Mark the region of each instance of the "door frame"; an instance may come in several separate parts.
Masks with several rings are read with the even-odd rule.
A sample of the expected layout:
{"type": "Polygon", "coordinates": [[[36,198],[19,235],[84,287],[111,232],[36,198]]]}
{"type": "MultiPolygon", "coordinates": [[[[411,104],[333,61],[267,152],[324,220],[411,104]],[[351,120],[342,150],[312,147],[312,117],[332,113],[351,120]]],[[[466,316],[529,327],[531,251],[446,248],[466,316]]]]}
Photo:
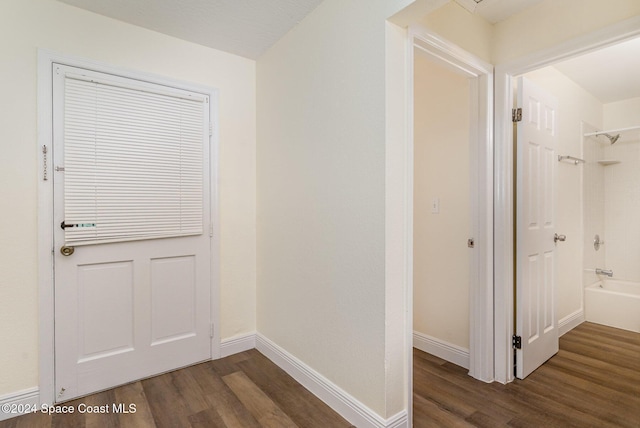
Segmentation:
{"type": "MultiPolygon", "coordinates": [[[[413,243],[414,133],[413,103],[414,63],[414,49],[420,49],[440,63],[471,78],[471,91],[474,95],[471,102],[472,130],[470,137],[471,158],[478,161],[471,163],[470,175],[477,177],[476,184],[470,188],[472,211],[477,214],[473,220],[472,228],[476,245],[472,264],[477,276],[471,275],[469,299],[470,342],[469,347],[469,375],[485,382],[492,382],[494,378],[494,371],[493,276],[493,71],[493,66],[422,27],[417,25],[409,27],[408,48],[408,110],[407,133],[408,137],[407,170],[407,194],[406,221],[410,241],[407,273],[409,312],[409,337],[413,338],[413,243]]],[[[412,340],[409,340],[409,356],[413,345],[412,340]]]]}
{"type": "Polygon", "coordinates": [[[52,177],[54,172],[52,152],[53,148],[52,129],[53,131],[52,104],[53,89],[52,68],[54,63],[66,65],[182,89],[207,95],[210,101],[210,122],[212,129],[210,140],[210,174],[211,202],[210,211],[212,230],[210,230],[211,240],[211,314],[213,326],[213,338],[211,342],[211,353],[212,359],[220,358],[220,256],[219,181],[218,176],[219,166],[218,93],[217,89],[143,72],[130,70],[87,59],[65,55],[39,48],[37,79],[38,135],[37,139],[38,167],[38,280],[39,300],[38,304],[39,324],[39,404],[51,404],[55,403],[54,326],[55,313],[54,298],[54,269],[53,210],[54,193],[52,177]],[[42,152],[46,145],[47,153],[42,152]]]}
{"type": "Polygon", "coordinates": [[[514,199],[513,124],[511,120],[511,110],[513,106],[513,79],[517,76],[555,63],[576,56],[619,43],[640,36],[640,17],[634,17],[572,39],[554,46],[496,66],[495,71],[495,198],[494,202],[495,224],[495,334],[495,380],[502,383],[511,382],[514,378],[513,368],[514,354],[512,346],[512,337],[514,333],[514,297],[515,250],[514,217],[516,208],[514,199]]]}

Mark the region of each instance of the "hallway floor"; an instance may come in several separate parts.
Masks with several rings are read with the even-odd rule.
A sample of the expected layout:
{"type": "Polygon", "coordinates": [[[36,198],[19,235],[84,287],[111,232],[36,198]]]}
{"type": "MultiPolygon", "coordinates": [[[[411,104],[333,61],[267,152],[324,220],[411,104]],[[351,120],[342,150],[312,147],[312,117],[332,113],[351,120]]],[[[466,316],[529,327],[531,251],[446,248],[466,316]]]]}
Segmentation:
{"type": "Polygon", "coordinates": [[[640,334],[591,323],[584,323],[560,338],[560,352],[553,357],[524,380],[517,380],[507,385],[496,383],[486,384],[469,377],[465,369],[420,351],[414,349],[414,427],[625,427],[640,428],[640,334]]]}

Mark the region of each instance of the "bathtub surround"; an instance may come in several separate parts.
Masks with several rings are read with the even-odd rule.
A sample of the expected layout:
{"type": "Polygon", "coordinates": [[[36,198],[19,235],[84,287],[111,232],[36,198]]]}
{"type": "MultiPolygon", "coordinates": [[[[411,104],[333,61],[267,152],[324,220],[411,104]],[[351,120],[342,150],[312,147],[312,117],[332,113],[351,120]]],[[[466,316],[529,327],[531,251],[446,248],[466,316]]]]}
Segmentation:
{"type": "Polygon", "coordinates": [[[635,282],[605,279],[597,282],[585,288],[585,309],[587,321],[605,325],[630,331],[640,333],[640,282],[635,282]]]}
{"type": "MultiPolygon", "coordinates": [[[[621,162],[602,167],[604,184],[604,228],[602,237],[605,242],[601,250],[605,255],[604,266],[597,266],[613,270],[614,278],[629,281],[640,282],[640,207],[640,128],[620,133],[621,137],[614,145],[602,144],[602,159],[621,162]]],[[[632,128],[640,125],[640,97],[612,103],[604,104],[604,129],[632,128]]]]}
{"type": "MultiPolygon", "coordinates": [[[[605,158],[604,153],[605,145],[595,136],[583,137],[583,150],[585,162],[583,173],[583,208],[584,233],[582,241],[584,266],[581,284],[583,289],[600,280],[595,272],[595,267],[606,266],[605,256],[606,252],[605,217],[605,191],[604,187],[605,183],[604,176],[606,169],[597,161],[605,158]],[[592,243],[597,234],[601,243],[597,251],[592,243]]],[[[595,132],[603,127],[583,122],[582,129],[582,135],[595,132]]]]}

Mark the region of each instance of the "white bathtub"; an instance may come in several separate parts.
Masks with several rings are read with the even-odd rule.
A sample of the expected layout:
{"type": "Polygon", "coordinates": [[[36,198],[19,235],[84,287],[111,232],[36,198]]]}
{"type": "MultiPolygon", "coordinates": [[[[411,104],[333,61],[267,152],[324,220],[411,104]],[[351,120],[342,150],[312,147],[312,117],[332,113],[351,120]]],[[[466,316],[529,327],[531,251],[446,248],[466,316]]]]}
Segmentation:
{"type": "Polygon", "coordinates": [[[626,281],[612,280],[604,280],[595,283],[585,288],[585,317],[587,321],[632,331],[640,333],[640,283],[626,281]]]}

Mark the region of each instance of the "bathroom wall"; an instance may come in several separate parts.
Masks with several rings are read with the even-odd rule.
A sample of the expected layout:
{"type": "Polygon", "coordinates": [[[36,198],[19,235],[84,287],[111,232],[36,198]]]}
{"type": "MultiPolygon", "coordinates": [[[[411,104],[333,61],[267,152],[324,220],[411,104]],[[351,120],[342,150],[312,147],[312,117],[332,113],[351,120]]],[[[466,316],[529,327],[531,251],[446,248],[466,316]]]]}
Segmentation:
{"type": "MultiPolygon", "coordinates": [[[[557,268],[557,302],[559,326],[562,333],[564,324],[580,319],[583,311],[583,209],[582,191],[583,187],[583,173],[588,165],[582,164],[576,165],[570,162],[559,162],[557,166],[556,185],[556,211],[557,233],[567,235],[566,242],[558,243],[556,264],[557,268]]],[[[558,154],[582,158],[584,154],[582,148],[582,122],[598,127],[602,125],[603,107],[601,102],[552,66],[525,74],[527,78],[557,97],[559,102],[558,117],[558,154]]]]}
{"type": "Polygon", "coordinates": [[[465,242],[471,236],[470,227],[469,129],[470,85],[468,79],[434,62],[418,51],[415,56],[414,75],[414,331],[468,350],[469,345],[469,250],[465,242]],[[433,199],[438,199],[437,213],[432,209],[433,199]]]}
{"type": "MultiPolygon", "coordinates": [[[[620,163],[603,167],[604,193],[604,251],[606,268],[614,270],[614,278],[635,281],[640,281],[640,207],[640,130],[623,133],[619,140],[613,145],[608,144],[604,137],[599,137],[603,148],[603,158],[611,160],[619,160],[620,163]]],[[[640,97],[604,105],[604,130],[640,126],[640,97]]]]}

